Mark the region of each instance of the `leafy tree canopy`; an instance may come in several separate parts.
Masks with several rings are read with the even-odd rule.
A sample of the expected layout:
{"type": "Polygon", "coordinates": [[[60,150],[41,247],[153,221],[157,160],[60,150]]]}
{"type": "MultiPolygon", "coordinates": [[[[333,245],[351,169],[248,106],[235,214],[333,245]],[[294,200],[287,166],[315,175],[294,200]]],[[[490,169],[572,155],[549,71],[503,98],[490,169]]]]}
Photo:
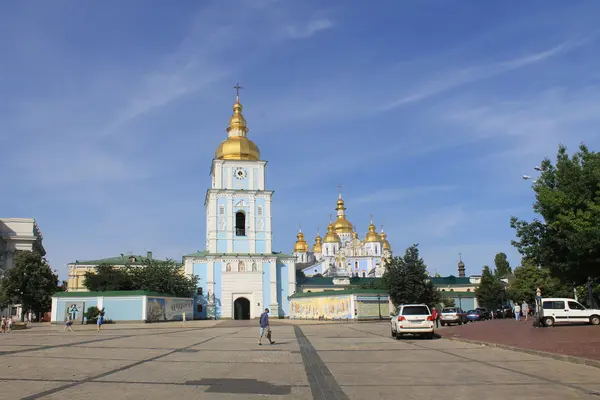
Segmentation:
{"type": "Polygon", "coordinates": [[[571,158],[567,153],[567,149],[560,145],[555,166],[548,158],[541,164],[542,174],[533,187],[536,194],[536,200],[533,209],[542,218],[527,222],[511,217],[511,225],[516,231],[517,240],[512,243],[525,258],[532,260],[536,264],[549,268],[554,276],[578,285],[586,283],[588,277],[594,279],[600,278],[600,153],[590,152],[585,145],[581,145],[578,151],[571,158]]]}
{"type": "Polygon", "coordinates": [[[0,302],[6,304],[21,304],[24,310],[28,312],[31,311],[37,314],[49,311],[51,307],[51,296],[58,291],[58,277],[52,270],[45,259],[39,253],[30,251],[16,251],[14,258],[14,266],[5,273],[0,284],[0,302]]]}
{"type": "Polygon", "coordinates": [[[548,268],[539,268],[533,263],[527,260],[523,260],[520,266],[516,268],[514,272],[515,276],[515,280],[507,290],[507,298],[516,302],[520,302],[525,301],[530,304],[535,303],[536,288],[540,288],[544,297],[572,297],[573,292],[572,288],[564,284],[557,278],[553,276],[548,268]]]}
{"type": "Polygon", "coordinates": [[[88,290],[93,291],[126,290],[140,290],[151,291],[185,297],[193,297],[197,288],[198,278],[195,276],[189,277],[184,274],[181,266],[176,263],[172,260],[162,261],[151,259],[144,259],[142,267],[131,266],[118,268],[108,265],[100,265],[96,267],[94,272],[86,272],[84,284],[88,290]]]}
{"type": "Polygon", "coordinates": [[[387,290],[393,302],[397,305],[411,303],[423,303],[432,305],[440,302],[441,298],[439,291],[435,288],[427,273],[427,268],[423,259],[419,257],[418,245],[416,244],[406,249],[404,257],[394,257],[390,261],[383,276],[382,283],[387,290]]]}
{"type": "Polygon", "coordinates": [[[506,253],[501,252],[496,254],[494,259],[495,269],[495,273],[496,277],[501,278],[506,278],[513,272],[508,261],[506,253]]]}
{"type": "Polygon", "coordinates": [[[479,304],[489,309],[493,309],[502,303],[503,286],[499,278],[493,274],[489,267],[490,266],[484,266],[482,272],[481,281],[478,287],[476,288],[475,293],[478,300],[479,304]]]}

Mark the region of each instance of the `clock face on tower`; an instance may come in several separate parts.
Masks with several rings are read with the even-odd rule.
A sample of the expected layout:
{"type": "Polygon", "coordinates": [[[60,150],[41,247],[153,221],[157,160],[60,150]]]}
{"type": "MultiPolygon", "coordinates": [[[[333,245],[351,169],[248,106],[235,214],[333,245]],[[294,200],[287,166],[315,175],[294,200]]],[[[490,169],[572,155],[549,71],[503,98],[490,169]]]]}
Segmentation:
{"type": "Polygon", "coordinates": [[[246,178],[247,176],[247,170],[244,168],[240,167],[236,167],[234,170],[234,175],[236,179],[242,180],[246,178]]]}

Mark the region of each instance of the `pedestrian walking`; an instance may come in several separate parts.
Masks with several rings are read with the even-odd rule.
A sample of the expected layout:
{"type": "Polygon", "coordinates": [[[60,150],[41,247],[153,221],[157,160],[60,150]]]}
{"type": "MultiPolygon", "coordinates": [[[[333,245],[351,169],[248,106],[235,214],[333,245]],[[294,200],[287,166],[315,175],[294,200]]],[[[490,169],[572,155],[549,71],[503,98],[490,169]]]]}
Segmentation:
{"type": "Polygon", "coordinates": [[[14,321],[13,320],[12,316],[10,316],[7,322],[7,329],[8,333],[11,333],[12,331],[14,321]]]}
{"type": "Polygon", "coordinates": [[[102,324],[103,324],[103,320],[104,314],[103,312],[100,312],[97,318],[97,331],[100,332],[102,324]]]}
{"type": "Polygon", "coordinates": [[[260,333],[258,345],[262,345],[262,341],[263,337],[265,337],[269,340],[270,344],[276,343],[272,340],[271,336],[271,332],[269,322],[269,310],[267,307],[264,312],[261,315],[259,320],[260,328],[260,333]]]}
{"type": "Polygon", "coordinates": [[[182,313],[182,322],[185,323],[186,321],[186,313],[184,310],[182,313]]]}
{"type": "Polygon", "coordinates": [[[435,322],[435,328],[437,329],[439,326],[439,315],[437,309],[434,307],[433,306],[432,316],[435,322]]]}
{"type": "Polygon", "coordinates": [[[6,319],[7,318],[3,317],[2,318],[0,321],[0,331],[1,333],[5,333],[6,327],[6,319]]]}
{"type": "Polygon", "coordinates": [[[515,320],[518,321],[520,321],[520,316],[521,308],[517,302],[514,307],[515,320]]]}
{"type": "Polygon", "coordinates": [[[65,318],[65,324],[64,331],[68,331],[69,329],[71,332],[75,332],[74,331],[72,328],[73,322],[70,316],[69,314],[69,316],[65,318]]]}
{"type": "Polygon", "coordinates": [[[530,312],[528,303],[524,300],[522,304],[521,309],[526,321],[528,321],[528,317],[529,313],[530,312]]]}

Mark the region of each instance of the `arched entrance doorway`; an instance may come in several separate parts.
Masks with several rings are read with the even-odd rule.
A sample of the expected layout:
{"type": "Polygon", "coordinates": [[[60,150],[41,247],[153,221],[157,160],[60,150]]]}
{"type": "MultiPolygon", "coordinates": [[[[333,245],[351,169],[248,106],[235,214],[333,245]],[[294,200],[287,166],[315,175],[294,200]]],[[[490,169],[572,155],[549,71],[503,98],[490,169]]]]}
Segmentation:
{"type": "Polygon", "coordinates": [[[247,298],[241,297],[234,301],[234,320],[250,320],[250,302],[247,298]]]}

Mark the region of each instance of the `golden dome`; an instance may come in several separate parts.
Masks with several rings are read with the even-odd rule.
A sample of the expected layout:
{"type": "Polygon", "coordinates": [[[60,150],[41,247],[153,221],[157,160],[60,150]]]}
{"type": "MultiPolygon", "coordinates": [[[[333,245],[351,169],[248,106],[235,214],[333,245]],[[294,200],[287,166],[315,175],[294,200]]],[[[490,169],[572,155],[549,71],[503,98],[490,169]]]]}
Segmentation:
{"type": "Polygon", "coordinates": [[[346,218],[345,213],[345,209],[344,202],[340,192],[338,199],[336,207],[337,214],[337,218],[333,225],[335,233],[353,233],[353,224],[346,218]]]}
{"type": "Polygon", "coordinates": [[[355,229],[352,233],[353,240],[354,239],[360,239],[358,238],[358,234],[355,229]]]}
{"type": "Polygon", "coordinates": [[[322,253],[322,239],[319,234],[318,234],[315,239],[315,243],[312,248],[312,252],[315,253],[322,253]]]}
{"type": "Polygon", "coordinates": [[[381,240],[383,243],[383,250],[386,250],[391,251],[391,247],[390,244],[386,238],[387,238],[387,234],[386,233],[382,231],[380,235],[381,239],[381,240]]]}
{"type": "Polygon", "coordinates": [[[256,161],[260,159],[260,152],[258,146],[246,137],[248,130],[245,119],[242,113],[243,107],[239,101],[239,97],[236,96],[236,101],[233,107],[234,112],[229,122],[229,127],[227,128],[228,138],[220,144],[215,153],[215,159],[232,160],[247,160],[256,161]]]}
{"type": "Polygon", "coordinates": [[[294,253],[301,253],[308,252],[308,245],[304,238],[304,234],[300,231],[297,235],[297,240],[294,247],[294,253]]]}
{"type": "Polygon", "coordinates": [[[368,228],[368,232],[365,237],[364,242],[366,243],[375,242],[379,242],[381,241],[381,237],[376,233],[376,229],[375,225],[371,222],[368,228]]]}
{"type": "Polygon", "coordinates": [[[341,242],[340,238],[334,230],[334,226],[331,222],[328,227],[328,231],[324,238],[324,243],[332,243],[341,242]]]}

